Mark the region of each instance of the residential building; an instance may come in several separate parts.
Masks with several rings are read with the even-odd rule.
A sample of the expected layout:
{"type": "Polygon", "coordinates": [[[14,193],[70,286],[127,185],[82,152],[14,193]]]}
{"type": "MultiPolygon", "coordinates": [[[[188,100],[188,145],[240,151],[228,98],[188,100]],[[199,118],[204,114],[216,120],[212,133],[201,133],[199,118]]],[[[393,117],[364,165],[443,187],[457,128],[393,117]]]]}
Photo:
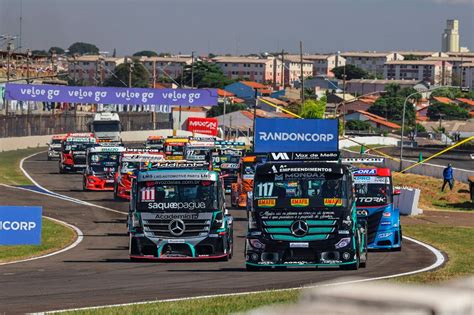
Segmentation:
{"type": "Polygon", "coordinates": [[[400,60],[404,59],[403,55],[395,52],[377,52],[345,52],[340,55],[345,58],[347,64],[351,64],[363,69],[373,75],[382,76],[384,73],[384,67],[385,63],[392,61],[400,60]]]}
{"type": "Polygon", "coordinates": [[[358,95],[363,95],[376,92],[385,90],[386,85],[391,84],[397,84],[401,87],[413,87],[419,82],[416,80],[383,80],[361,79],[354,79],[346,81],[346,92],[358,95]]]}
{"type": "Polygon", "coordinates": [[[447,20],[446,27],[442,35],[442,51],[445,52],[458,52],[460,51],[459,42],[459,21],[455,19],[449,19],[451,20],[447,20]]]}
{"type": "Polygon", "coordinates": [[[464,63],[474,62],[474,56],[450,56],[446,55],[446,56],[439,57],[435,57],[433,56],[425,58],[424,60],[439,61],[449,62],[452,66],[452,81],[453,85],[459,85],[461,81],[462,77],[461,72],[461,65],[464,63]]]}
{"type": "Polygon", "coordinates": [[[86,55],[82,56],[68,58],[68,74],[70,78],[76,82],[88,85],[102,85],[107,78],[111,77],[116,67],[126,60],[122,57],[106,57],[99,55],[86,55]]]}
{"type": "MultiPolygon", "coordinates": [[[[313,76],[319,75],[324,76],[330,77],[331,78],[335,76],[332,72],[332,69],[340,66],[344,66],[346,62],[345,58],[339,55],[335,54],[311,54],[307,55],[303,55],[304,60],[307,60],[313,62],[313,76]]],[[[301,57],[298,55],[286,55],[294,59],[298,59],[301,57]]]]}
{"type": "Polygon", "coordinates": [[[210,61],[218,65],[226,76],[232,79],[246,79],[260,83],[272,83],[279,86],[281,85],[281,63],[277,58],[271,57],[264,58],[252,57],[216,56],[210,61]]]}
{"type": "Polygon", "coordinates": [[[431,51],[393,51],[393,52],[401,55],[404,57],[404,61],[407,57],[412,57],[410,58],[421,60],[425,58],[435,56],[439,56],[439,54],[443,54],[443,56],[449,56],[444,53],[431,51]]]}
{"type": "MultiPolygon", "coordinates": [[[[183,72],[184,66],[192,64],[192,57],[186,56],[174,56],[170,57],[141,57],[140,61],[148,71],[151,78],[155,77],[155,81],[160,81],[161,78],[168,78],[177,79],[183,72]]],[[[186,85],[190,85],[190,83],[186,82],[186,85]]]]}
{"type": "Polygon", "coordinates": [[[463,87],[467,87],[470,89],[474,89],[474,62],[469,62],[471,63],[463,63],[462,66],[462,85],[463,87]]]}
{"type": "Polygon", "coordinates": [[[313,62],[305,59],[301,62],[300,56],[294,55],[285,55],[283,59],[284,67],[284,86],[287,87],[287,86],[294,87],[296,82],[301,82],[301,64],[303,64],[303,74],[304,78],[313,76],[313,62]]]}
{"type": "Polygon", "coordinates": [[[362,121],[366,121],[374,128],[381,129],[379,130],[391,132],[397,130],[401,128],[398,124],[393,123],[382,117],[362,110],[357,110],[352,113],[345,116],[345,121],[357,120],[362,121]]]}
{"type": "Polygon", "coordinates": [[[426,81],[436,85],[451,85],[452,66],[449,62],[430,60],[412,60],[408,61],[402,60],[397,60],[395,61],[388,61],[384,67],[384,78],[390,80],[407,80],[426,81]]]}

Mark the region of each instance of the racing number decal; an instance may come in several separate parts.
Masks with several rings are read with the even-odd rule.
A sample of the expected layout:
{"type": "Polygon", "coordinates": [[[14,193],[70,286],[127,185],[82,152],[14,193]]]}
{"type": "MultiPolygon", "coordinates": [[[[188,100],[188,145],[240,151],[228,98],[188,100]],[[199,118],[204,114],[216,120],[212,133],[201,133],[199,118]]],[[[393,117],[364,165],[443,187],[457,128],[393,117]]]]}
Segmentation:
{"type": "Polygon", "coordinates": [[[141,201],[144,202],[151,201],[155,201],[155,188],[153,187],[145,187],[141,189],[141,201]]]}
{"type": "Polygon", "coordinates": [[[264,183],[260,183],[257,185],[258,189],[258,196],[261,197],[268,197],[272,196],[274,184],[273,182],[268,182],[264,183]]]}

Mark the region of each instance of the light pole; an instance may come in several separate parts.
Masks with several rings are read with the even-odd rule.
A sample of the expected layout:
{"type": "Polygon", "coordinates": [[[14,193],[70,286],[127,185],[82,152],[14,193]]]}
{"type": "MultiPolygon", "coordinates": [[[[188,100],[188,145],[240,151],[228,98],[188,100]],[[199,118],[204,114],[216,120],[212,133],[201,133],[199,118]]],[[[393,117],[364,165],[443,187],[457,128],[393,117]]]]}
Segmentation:
{"type": "Polygon", "coordinates": [[[439,86],[432,89],[428,88],[430,89],[415,92],[407,96],[404,101],[402,113],[402,122],[401,135],[400,146],[400,150],[399,161],[400,159],[399,166],[399,171],[401,172],[403,168],[403,147],[404,129],[405,119],[406,105],[409,99],[414,96],[414,95],[428,92],[432,92],[438,89],[445,88],[460,88],[457,86],[439,86]]]}

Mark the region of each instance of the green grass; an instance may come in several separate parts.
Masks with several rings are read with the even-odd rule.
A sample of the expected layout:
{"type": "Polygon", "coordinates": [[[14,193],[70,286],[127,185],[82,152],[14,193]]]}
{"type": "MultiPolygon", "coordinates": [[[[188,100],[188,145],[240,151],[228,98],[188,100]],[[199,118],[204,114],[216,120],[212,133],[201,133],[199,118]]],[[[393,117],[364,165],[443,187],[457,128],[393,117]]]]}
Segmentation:
{"type": "Polygon", "coordinates": [[[73,242],[76,237],[75,232],[70,228],[43,217],[42,224],[42,242],[40,246],[28,245],[0,246],[0,262],[5,262],[23,259],[46,254],[58,250],[67,246],[73,242]]]}
{"type": "MultiPolygon", "coordinates": [[[[344,149],[358,153],[360,153],[361,147],[360,145],[357,145],[353,146],[345,148],[344,149]]],[[[369,145],[364,145],[366,151],[372,148],[383,147],[382,145],[378,144],[373,145],[367,144],[369,145]]]]}
{"type": "Polygon", "coordinates": [[[0,183],[4,184],[13,185],[30,185],[32,184],[23,174],[19,168],[19,164],[21,159],[31,154],[45,150],[45,148],[33,148],[29,149],[26,149],[10,151],[0,152],[0,183]]]}

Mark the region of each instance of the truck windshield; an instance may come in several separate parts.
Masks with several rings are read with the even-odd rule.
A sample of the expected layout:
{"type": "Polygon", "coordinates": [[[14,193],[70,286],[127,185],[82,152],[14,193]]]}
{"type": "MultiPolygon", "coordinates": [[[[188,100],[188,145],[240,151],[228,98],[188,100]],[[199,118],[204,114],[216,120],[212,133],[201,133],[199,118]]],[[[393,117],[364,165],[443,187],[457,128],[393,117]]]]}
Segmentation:
{"type": "Polygon", "coordinates": [[[119,132],[120,130],[120,123],[118,122],[94,122],[93,125],[94,132],[119,132]]]}
{"type": "Polygon", "coordinates": [[[390,181],[390,177],[363,176],[355,176],[356,206],[363,206],[380,205],[392,203],[392,197],[390,181]]]}
{"type": "Polygon", "coordinates": [[[170,144],[166,144],[165,147],[166,152],[164,152],[168,155],[183,155],[184,153],[184,147],[185,149],[184,143],[172,143],[170,144]]]}
{"type": "Polygon", "coordinates": [[[94,143],[75,142],[66,142],[64,146],[64,152],[75,151],[85,151],[86,149],[95,145],[94,143]]]}
{"type": "Polygon", "coordinates": [[[102,173],[113,172],[117,169],[120,154],[100,153],[91,153],[89,156],[89,165],[92,170],[96,173],[102,173]]]}
{"type": "Polygon", "coordinates": [[[281,180],[276,176],[259,176],[254,185],[254,194],[255,204],[257,208],[283,208],[287,209],[305,207],[319,207],[324,208],[343,207],[347,206],[347,195],[346,182],[343,175],[337,174],[326,174],[324,178],[302,179],[289,179],[281,180]]]}
{"type": "Polygon", "coordinates": [[[186,148],[185,154],[185,158],[186,160],[199,161],[205,161],[207,157],[208,157],[210,153],[210,148],[205,148],[194,147],[190,148],[186,148]]]}
{"type": "Polygon", "coordinates": [[[137,207],[137,211],[148,212],[157,212],[161,211],[172,212],[194,212],[208,210],[213,210],[217,209],[217,186],[216,182],[210,181],[161,181],[156,182],[140,182],[138,186],[137,207]]]}
{"type": "Polygon", "coordinates": [[[61,139],[52,139],[51,144],[54,145],[60,145],[61,143],[61,139]]]}

